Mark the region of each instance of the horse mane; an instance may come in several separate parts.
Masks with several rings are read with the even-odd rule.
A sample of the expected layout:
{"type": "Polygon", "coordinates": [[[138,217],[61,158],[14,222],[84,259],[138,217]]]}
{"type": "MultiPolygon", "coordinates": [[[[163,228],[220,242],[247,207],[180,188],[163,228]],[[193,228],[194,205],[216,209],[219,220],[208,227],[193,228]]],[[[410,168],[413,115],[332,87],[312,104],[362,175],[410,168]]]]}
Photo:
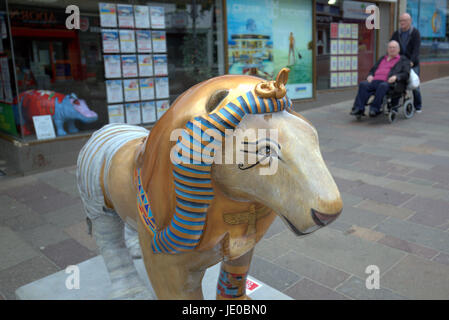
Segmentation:
{"type": "MultiPolygon", "coordinates": [[[[205,149],[203,145],[190,147],[192,142],[198,141],[198,132],[202,133],[209,128],[215,129],[224,137],[224,129],[234,129],[246,113],[266,113],[277,112],[289,108],[291,102],[285,95],[285,84],[288,78],[288,69],[282,69],[275,81],[267,82],[257,77],[234,75],[227,75],[210,79],[191,88],[178,97],[170,108],[151,130],[144,149],[139,166],[140,174],[138,180],[148,199],[151,208],[142,215],[153,216],[156,229],[147,223],[147,227],[153,234],[153,252],[175,253],[194,250],[201,240],[209,207],[214,197],[214,190],[210,173],[211,165],[196,157],[205,149]],[[183,137],[175,141],[170,141],[172,130],[184,128],[183,137]],[[170,156],[172,152],[182,163],[173,164],[170,156]],[[188,149],[188,158],[183,152],[188,149]]],[[[205,135],[210,138],[206,145],[215,138],[205,135]]]]}

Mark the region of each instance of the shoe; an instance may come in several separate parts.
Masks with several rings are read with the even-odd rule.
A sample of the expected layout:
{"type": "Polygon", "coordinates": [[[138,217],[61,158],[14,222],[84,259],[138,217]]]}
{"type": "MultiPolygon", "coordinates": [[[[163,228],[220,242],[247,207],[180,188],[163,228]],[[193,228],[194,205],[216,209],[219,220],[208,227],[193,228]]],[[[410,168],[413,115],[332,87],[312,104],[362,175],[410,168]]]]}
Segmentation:
{"type": "Polygon", "coordinates": [[[381,111],[370,110],[369,115],[371,117],[376,117],[382,113],[381,111]]]}
{"type": "Polygon", "coordinates": [[[354,115],[355,116],[360,115],[364,115],[364,111],[360,109],[352,109],[350,113],[350,115],[354,115]]]}
{"type": "Polygon", "coordinates": [[[422,109],[415,109],[415,112],[418,113],[422,113],[422,109]]]}

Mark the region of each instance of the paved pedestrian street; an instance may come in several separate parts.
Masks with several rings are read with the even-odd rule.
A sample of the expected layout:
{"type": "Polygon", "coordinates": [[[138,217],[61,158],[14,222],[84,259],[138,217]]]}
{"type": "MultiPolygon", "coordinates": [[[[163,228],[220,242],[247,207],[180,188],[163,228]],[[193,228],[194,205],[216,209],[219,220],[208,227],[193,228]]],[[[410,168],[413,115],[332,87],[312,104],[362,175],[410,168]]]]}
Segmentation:
{"type": "MultiPolygon", "coordinates": [[[[345,206],[340,217],[331,225],[303,238],[296,238],[278,218],[256,248],[250,275],[296,299],[449,299],[449,77],[422,83],[423,112],[408,120],[401,116],[395,124],[389,124],[386,116],[360,121],[349,115],[352,100],[300,112],[312,122],[318,131],[322,154],[340,190],[345,206]],[[365,272],[370,265],[380,272],[379,288],[368,289],[374,272],[365,272]]],[[[98,255],[98,251],[94,241],[88,234],[83,211],[75,180],[75,166],[22,177],[0,177],[0,299],[15,299],[15,291],[18,287],[98,255]]]]}

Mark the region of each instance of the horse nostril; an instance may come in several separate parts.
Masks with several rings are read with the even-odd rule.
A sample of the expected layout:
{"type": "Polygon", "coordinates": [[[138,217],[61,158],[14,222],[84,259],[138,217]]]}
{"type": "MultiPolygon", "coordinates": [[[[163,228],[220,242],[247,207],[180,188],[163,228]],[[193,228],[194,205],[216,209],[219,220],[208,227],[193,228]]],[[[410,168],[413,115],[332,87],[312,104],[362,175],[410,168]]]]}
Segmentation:
{"type": "Polygon", "coordinates": [[[327,214],[319,212],[313,209],[311,209],[311,215],[315,223],[320,226],[325,226],[331,223],[332,222],[341,214],[342,210],[339,211],[339,212],[332,214],[327,214]]]}

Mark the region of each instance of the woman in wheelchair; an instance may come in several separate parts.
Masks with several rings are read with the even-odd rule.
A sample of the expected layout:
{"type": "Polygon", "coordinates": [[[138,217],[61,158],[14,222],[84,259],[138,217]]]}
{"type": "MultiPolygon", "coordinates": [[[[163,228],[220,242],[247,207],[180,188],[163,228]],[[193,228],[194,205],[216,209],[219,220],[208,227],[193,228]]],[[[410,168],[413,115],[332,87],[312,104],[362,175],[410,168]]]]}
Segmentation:
{"type": "Polygon", "coordinates": [[[350,115],[360,116],[364,115],[365,106],[369,100],[370,96],[374,94],[374,99],[371,104],[369,113],[370,117],[375,117],[381,113],[381,107],[384,97],[390,89],[397,93],[403,93],[406,89],[410,71],[410,61],[404,56],[399,56],[400,47],[397,41],[393,40],[388,43],[387,54],[377,61],[370,71],[367,79],[359,84],[358,93],[355,99],[354,105],[351,111],[350,115]]]}

